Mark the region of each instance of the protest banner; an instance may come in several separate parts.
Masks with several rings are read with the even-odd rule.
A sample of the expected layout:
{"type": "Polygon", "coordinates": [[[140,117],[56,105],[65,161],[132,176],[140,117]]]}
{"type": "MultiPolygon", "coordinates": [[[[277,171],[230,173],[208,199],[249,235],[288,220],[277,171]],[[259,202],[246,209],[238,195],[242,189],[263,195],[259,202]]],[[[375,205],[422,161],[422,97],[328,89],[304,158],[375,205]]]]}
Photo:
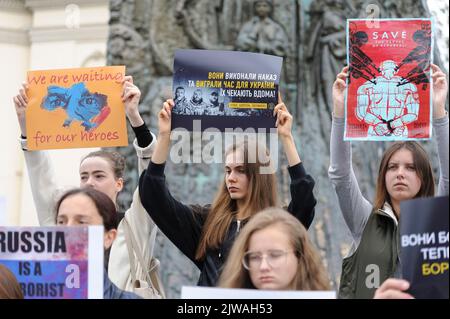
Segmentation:
{"type": "Polygon", "coordinates": [[[411,285],[409,291],[415,298],[435,298],[449,299],[449,196],[444,197],[424,198],[420,198],[401,202],[400,238],[401,240],[401,256],[402,274],[404,279],[409,281],[411,285]]]}
{"type": "Polygon", "coordinates": [[[127,146],[128,142],[124,105],[121,98],[122,92],[122,83],[125,72],[125,66],[109,66],[105,67],[32,71],[27,73],[28,93],[29,101],[26,113],[27,137],[27,147],[31,150],[73,148],[127,146]]]}
{"type": "Polygon", "coordinates": [[[425,140],[431,138],[431,123],[432,119],[431,100],[431,69],[433,46],[433,25],[431,19],[347,19],[347,61],[349,68],[349,76],[347,80],[345,127],[344,140],[372,140],[377,141],[400,140],[425,140]]]}
{"type": "Polygon", "coordinates": [[[272,112],[278,101],[278,90],[282,61],[281,57],[255,53],[231,51],[207,50],[182,50],[175,51],[173,86],[173,93],[175,104],[172,115],[172,129],[181,128],[191,131],[202,131],[213,128],[225,133],[226,129],[239,128],[243,129],[252,128],[257,132],[259,127],[269,132],[270,128],[275,128],[275,118],[272,112]]]}
{"type": "Polygon", "coordinates": [[[291,290],[287,291],[277,290],[243,289],[221,288],[190,286],[182,286],[181,299],[336,299],[336,291],[301,291],[291,290]]]}
{"type": "Polygon", "coordinates": [[[7,267],[16,277],[20,285],[25,299],[103,299],[103,273],[104,269],[103,258],[104,254],[103,241],[103,226],[75,227],[0,227],[0,263],[7,267]]]}

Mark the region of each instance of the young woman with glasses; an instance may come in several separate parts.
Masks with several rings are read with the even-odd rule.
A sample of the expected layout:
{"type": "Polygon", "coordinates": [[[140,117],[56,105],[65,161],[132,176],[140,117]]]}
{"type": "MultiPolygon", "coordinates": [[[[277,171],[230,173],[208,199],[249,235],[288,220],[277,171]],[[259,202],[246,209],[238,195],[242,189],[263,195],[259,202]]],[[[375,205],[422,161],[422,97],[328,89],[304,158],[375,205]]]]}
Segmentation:
{"type": "Polygon", "coordinates": [[[329,290],[329,280],[318,253],[309,239],[305,228],[299,220],[281,208],[268,208],[253,216],[237,238],[232,248],[219,281],[219,286],[226,288],[249,288],[271,290],[329,290]]]}

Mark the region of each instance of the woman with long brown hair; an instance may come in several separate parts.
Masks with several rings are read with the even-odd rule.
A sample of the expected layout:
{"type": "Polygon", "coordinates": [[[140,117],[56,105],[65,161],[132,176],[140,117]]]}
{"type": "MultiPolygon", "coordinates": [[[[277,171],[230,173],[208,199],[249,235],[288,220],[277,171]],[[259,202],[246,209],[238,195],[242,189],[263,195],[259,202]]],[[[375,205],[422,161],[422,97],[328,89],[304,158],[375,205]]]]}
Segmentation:
{"type": "MultiPolygon", "coordinates": [[[[266,207],[278,206],[275,173],[262,174],[271,162],[265,147],[248,142],[235,144],[225,153],[225,174],[213,204],[205,206],[187,206],[174,199],[167,188],[165,181],[164,168],[169,152],[171,125],[171,114],[174,104],[173,100],[167,100],[159,114],[159,134],[152,159],[147,170],[140,177],[139,190],[142,203],[160,230],[202,271],[198,283],[202,286],[215,286],[234,239],[242,226],[255,214],[266,207]]],[[[314,208],[316,201],[313,194],[314,180],[306,173],[297,151],[291,132],[292,117],[281,99],[273,111],[277,118],[277,131],[283,145],[289,165],[288,169],[291,179],[291,201],[287,210],[296,217],[308,228],[314,216],[314,208]]]]}
{"type": "Polygon", "coordinates": [[[232,248],[220,278],[218,286],[226,288],[250,288],[272,290],[330,290],[328,277],[319,255],[309,238],[305,227],[294,217],[282,209],[270,207],[260,212],[252,218],[238,236],[232,248]]]}
{"type": "MultiPolygon", "coordinates": [[[[353,244],[349,254],[343,261],[339,293],[339,298],[373,298],[378,285],[391,277],[401,278],[401,271],[398,247],[398,223],[400,219],[400,203],[405,200],[421,197],[435,196],[435,183],[430,161],[425,150],[417,142],[409,141],[395,142],[383,154],[379,169],[374,204],[370,203],[362,194],[352,167],[351,144],[343,140],[345,122],[344,117],[344,100],[346,85],[345,80],[348,76],[348,66],[338,74],[333,86],[334,110],[330,146],[330,160],[329,177],[336,191],[343,216],[353,238],[353,244]]],[[[448,87],[446,76],[436,65],[432,64],[432,81],[433,125],[437,142],[440,168],[440,175],[437,195],[441,196],[449,194],[449,118],[445,109],[448,87]]],[[[388,287],[393,282],[389,280],[388,287]]]]}

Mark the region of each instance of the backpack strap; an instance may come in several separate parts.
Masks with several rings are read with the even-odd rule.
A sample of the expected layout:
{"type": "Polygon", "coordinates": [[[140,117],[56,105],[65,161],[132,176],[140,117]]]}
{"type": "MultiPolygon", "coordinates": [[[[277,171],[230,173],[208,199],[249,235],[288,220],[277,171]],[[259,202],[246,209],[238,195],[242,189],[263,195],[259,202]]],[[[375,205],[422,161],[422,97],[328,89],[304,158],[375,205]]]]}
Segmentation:
{"type": "MultiPolygon", "coordinates": [[[[126,218],[123,218],[124,226],[124,231],[126,242],[128,252],[130,261],[130,271],[132,280],[133,287],[136,280],[136,275],[137,271],[136,266],[134,262],[136,257],[145,275],[146,280],[150,287],[154,287],[151,279],[150,272],[159,265],[158,264],[152,265],[150,269],[147,269],[147,267],[136,240],[133,234],[130,226],[126,218]]],[[[151,233],[150,240],[155,240],[157,231],[157,227],[155,226],[151,233]]],[[[154,244],[152,244],[151,251],[151,259],[153,255],[153,250],[154,244]]]]}
{"type": "Polygon", "coordinates": [[[150,260],[153,258],[154,254],[154,250],[158,228],[156,225],[157,224],[154,224],[150,236],[149,243],[149,247],[148,247],[150,254],[150,260]]]}
{"type": "Polygon", "coordinates": [[[129,225],[125,217],[122,220],[122,221],[124,225],[124,232],[126,243],[129,258],[130,266],[130,271],[132,282],[132,286],[134,287],[136,280],[136,269],[134,261],[135,257],[134,253],[133,252],[132,244],[131,240],[130,235],[129,225]]]}

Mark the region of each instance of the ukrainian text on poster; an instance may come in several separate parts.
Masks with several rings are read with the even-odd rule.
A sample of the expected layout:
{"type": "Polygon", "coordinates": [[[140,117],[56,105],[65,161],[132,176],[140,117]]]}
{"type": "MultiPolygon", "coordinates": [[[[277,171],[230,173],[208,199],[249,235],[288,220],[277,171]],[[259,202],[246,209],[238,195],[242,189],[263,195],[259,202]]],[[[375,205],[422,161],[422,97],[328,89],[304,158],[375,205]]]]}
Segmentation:
{"type": "Polygon", "coordinates": [[[173,129],[181,127],[193,131],[193,120],[201,120],[201,130],[215,128],[223,132],[228,128],[233,129],[238,127],[244,129],[251,127],[255,129],[262,128],[269,129],[275,127],[275,119],[273,115],[273,110],[278,100],[278,87],[282,62],[282,58],[263,54],[232,51],[200,50],[177,50],[175,54],[173,86],[173,93],[175,104],[173,111],[172,124],[173,129]]]}

